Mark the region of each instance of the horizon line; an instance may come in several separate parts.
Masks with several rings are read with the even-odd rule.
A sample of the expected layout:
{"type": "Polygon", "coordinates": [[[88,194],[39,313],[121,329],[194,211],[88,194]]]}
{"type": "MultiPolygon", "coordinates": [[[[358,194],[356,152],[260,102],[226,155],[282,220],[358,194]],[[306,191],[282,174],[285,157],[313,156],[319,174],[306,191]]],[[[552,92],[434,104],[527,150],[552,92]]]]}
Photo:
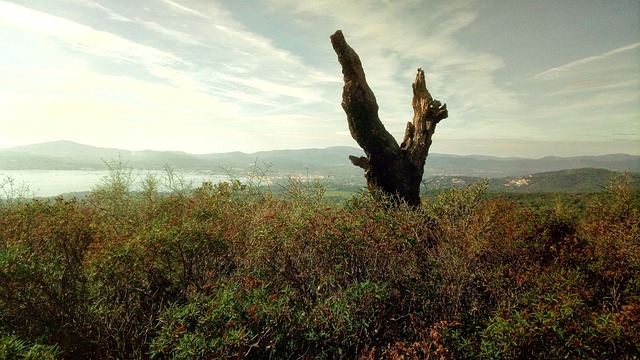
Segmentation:
{"type": "MultiPolygon", "coordinates": [[[[134,150],[125,148],[98,146],[71,140],[62,139],[64,140],[54,140],[20,145],[4,146],[0,146],[0,151],[9,149],[58,143],[67,143],[95,148],[97,149],[125,151],[132,152],[154,152],[181,153],[189,155],[203,155],[222,154],[239,153],[247,155],[251,155],[268,152],[287,151],[320,150],[325,150],[335,148],[351,148],[357,151],[364,151],[360,148],[353,145],[337,145],[324,147],[292,148],[285,148],[265,150],[260,150],[252,152],[246,152],[239,150],[235,150],[220,152],[193,153],[182,150],[160,150],[148,149],[134,150]]],[[[438,155],[462,157],[485,157],[503,159],[530,159],[537,160],[547,158],[567,158],[612,156],[619,155],[636,157],[640,157],[640,153],[636,154],[621,152],[607,153],[595,155],[593,154],[587,154],[566,156],[556,155],[546,155],[538,157],[530,157],[511,155],[513,156],[507,156],[489,155],[477,153],[466,153],[466,154],[442,152],[433,152],[428,155],[438,155]]],[[[530,143],[542,143],[550,141],[541,141],[531,140],[530,143]]],[[[504,141],[523,141],[514,139],[500,139],[504,141]]]]}

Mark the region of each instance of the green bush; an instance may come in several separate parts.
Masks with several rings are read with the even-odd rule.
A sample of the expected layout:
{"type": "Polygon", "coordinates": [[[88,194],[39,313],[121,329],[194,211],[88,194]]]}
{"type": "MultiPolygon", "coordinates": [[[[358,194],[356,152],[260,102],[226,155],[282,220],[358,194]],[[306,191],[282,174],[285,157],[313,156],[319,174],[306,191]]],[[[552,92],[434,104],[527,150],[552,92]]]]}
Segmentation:
{"type": "Polygon", "coordinates": [[[18,337],[11,335],[7,335],[3,336],[0,336],[0,360],[15,360],[19,359],[30,360],[57,360],[60,354],[56,346],[43,345],[36,343],[29,343],[18,338],[18,337]]]}
{"type": "Polygon", "coordinates": [[[625,332],[613,319],[613,314],[606,312],[594,312],[590,304],[592,294],[588,292],[585,276],[576,270],[557,269],[541,276],[535,286],[518,298],[505,303],[496,310],[480,334],[479,352],[480,358],[493,358],[514,359],[532,356],[538,358],[591,358],[595,359],[610,358],[621,358],[626,354],[632,354],[638,350],[631,335],[625,332]]]}
{"type": "Polygon", "coordinates": [[[14,332],[23,339],[32,340],[43,338],[49,343],[56,344],[73,354],[91,352],[90,340],[86,338],[87,294],[87,280],[83,273],[85,257],[95,239],[91,230],[90,214],[83,205],[75,201],[57,201],[49,203],[35,201],[21,204],[3,210],[0,219],[0,331],[14,332]]]}
{"type": "Polygon", "coordinates": [[[277,195],[259,188],[260,179],[249,182],[205,183],[195,190],[168,169],[164,179],[149,174],[141,180],[123,163],[113,162],[108,175],[85,200],[21,201],[0,206],[0,335],[5,358],[35,356],[63,358],[324,358],[383,358],[632,358],[640,352],[640,216],[638,193],[630,190],[625,177],[612,179],[603,195],[584,197],[591,202],[576,212],[562,205],[530,207],[502,197],[487,197],[486,182],[442,192],[432,201],[415,210],[377,193],[364,192],[337,206],[325,200],[323,185],[311,179],[293,179],[277,195]]]}

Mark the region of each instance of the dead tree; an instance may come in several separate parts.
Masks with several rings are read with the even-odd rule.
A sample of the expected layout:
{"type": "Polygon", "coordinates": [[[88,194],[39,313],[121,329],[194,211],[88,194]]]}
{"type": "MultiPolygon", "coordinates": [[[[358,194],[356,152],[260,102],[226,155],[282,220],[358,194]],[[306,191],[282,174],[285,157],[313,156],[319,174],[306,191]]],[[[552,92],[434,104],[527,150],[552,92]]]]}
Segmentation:
{"type": "Polygon", "coordinates": [[[402,144],[399,145],[392,135],[386,130],[378,115],[378,106],[374,94],[367,83],[359,56],[347,43],[340,29],[339,30],[330,37],[333,48],[337,55],[344,78],[344,85],[342,97],[342,106],[346,114],[351,135],[365,152],[366,157],[350,156],[351,163],[364,169],[369,189],[376,188],[389,195],[406,202],[412,207],[420,206],[420,186],[428,153],[437,124],[448,116],[446,105],[432,98],[427,89],[423,70],[419,68],[413,86],[413,104],[414,114],[412,122],[408,122],[402,144]]]}

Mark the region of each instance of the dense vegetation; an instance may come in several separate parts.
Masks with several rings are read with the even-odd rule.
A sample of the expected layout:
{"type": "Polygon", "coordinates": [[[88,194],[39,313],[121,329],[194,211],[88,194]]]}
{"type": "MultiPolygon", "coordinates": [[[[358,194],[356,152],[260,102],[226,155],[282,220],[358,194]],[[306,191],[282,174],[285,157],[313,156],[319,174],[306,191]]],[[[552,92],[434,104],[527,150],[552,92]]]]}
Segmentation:
{"type": "Polygon", "coordinates": [[[109,177],[83,200],[29,201],[5,200],[0,208],[0,359],[95,358],[211,359],[216,358],[359,358],[363,359],[432,358],[519,358],[634,358],[640,351],[640,195],[629,187],[629,176],[612,177],[605,193],[583,199],[588,202],[575,208],[558,203],[536,207],[505,197],[486,197],[486,182],[441,192],[417,210],[395,205],[378,194],[362,193],[337,206],[326,202],[322,185],[293,179],[280,197],[256,183],[232,181],[215,185],[206,183],[193,191],[170,172],[165,180],[149,176],[137,188],[128,169],[114,166],[109,177]]]}

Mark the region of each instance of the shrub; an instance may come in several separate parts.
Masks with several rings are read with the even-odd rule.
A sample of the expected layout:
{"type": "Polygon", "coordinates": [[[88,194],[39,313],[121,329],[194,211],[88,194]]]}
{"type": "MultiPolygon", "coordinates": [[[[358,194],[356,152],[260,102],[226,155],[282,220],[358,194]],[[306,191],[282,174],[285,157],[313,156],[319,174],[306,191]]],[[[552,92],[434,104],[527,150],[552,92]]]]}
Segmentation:
{"type": "Polygon", "coordinates": [[[150,341],[155,335],[154,326],[158,316],[168,304],[185,303],[188,293],[201,289],[214,279],[224,275],[233,267],[234,260],[228,253],[227,229],[224,220],[227,216],[219,206],[229,206],[212,194],[218,194],[224,198],[227,185],[221,185],[217,188],[206,186],[197,190],[192,197],[170,196],[155,200],[152,210],[148,209],[143,221],[126,236],[104,241],[94,251],[86,267],[86,273],[91,285],[89,289],[92,306],[90,310],[94,325],[94,339],[105,352],[112,351],[115,357],[142,356],[147,353],[150,341]]]}
{"type": "MultiPolygon", "coordinates": [[[[512,244],[503,248],[491,247],[494,255],[502,253],[501,260],[491,265],[494,270],[498,264],[510,280],[492,283],[502,288],[496,297],[495,307],[488,311],[487,316],[459,317],[459,322],[444,329],[446,347],[455,358],[631,358],[640,351],[637,325],[631,325],[638,316],[638,257],[639,221],[637,204],[628,203],[634,199],[622,188],[617,188],[621,196],[610,195],[592,204],[583,218],[577,218],[564,207],[523,213],[519,218],[518,242],[510,242],[506,236],[498,244],[512,244]]],[[[514,222],[500,222],[500,228],[505,229],[514,222]]]]}
{"type": "Polygon", "coordinates": [[[59,358],[60,354],[56,346],[43,345],[36,343],[29,343],[18,338],[18,337],[11,335],[7,335],[3,336],[0,336],[0,360],[13,360],[17,359],[32,360],[53,360],[59,358]]]}
{"type": "Polygon", "coordinates": [[[290,310],[284,293],[276,294],[269,291],[268,287],[247,276],[245,280],[211,285],[203,292],[193,293],[186,304],[169,306],[159,317],[159,333],[151,345],[151,358],[190,359],[213,358],[262,358],[287,351],[287,340],[281,332],[289,325],[285,322],[290,318],[290,310]]]}
{"type": "Polygon", "coordinates": [[[503,304],[494,314],[480,334],[480,358],[520,358],[532,355],[539,358],[620,358],[637,350],[631,337],[622,333],[620,327],[614,322],[610,313],[594,312],[589,304],[590,296],[584,275],[574,270],[557,269],[551,272],[545,273],[531,289],[518,298],[503,304]]]}
{"type": "Polygon", "coordinates": [[[326,203],[322,183],[293,179],[279,196],[238,181],[189,188],[175,177],[165,180],[149,175],[137,187],[129,170],[120,163],[87,200],[21,201],[0,208],[0,342],[14,357],[44,348],[42,356],[113,358],[385,358],[631,358],[638,353],[640,313],[640,215],[636,193],[627,191],[621,180],[578,215],[564,206],[531,208],[503,198],[487,198],[485,183],[443,192],[433,201],[416,210],[380,194],[364,192],[337,206],[326,203]]]}
{"type": "Polygon", "coordinates": [[[0,180],[0,207],[11,206],[11,205],[26,201],[33,198],[35,194],[26,184],[22,183],[18,183],[14,178],[10,176],[6,176],[0,180]]]}
{"type": "Polygon", "coordinates": [[[87,281],[83,274],[83,264],[89,248],[94,240],[90,224],[90,214],[76,201],[57,201],[50,203],[36,201],[17,205],[3,211],[0,220],[0,322],[2,330],[14,332],[22,338],[33,341],[42,338],[51,343],[58,344],[63,351],[69,354],[85,353],[91,350],[90,342],[86,335],[87,281]]]}

